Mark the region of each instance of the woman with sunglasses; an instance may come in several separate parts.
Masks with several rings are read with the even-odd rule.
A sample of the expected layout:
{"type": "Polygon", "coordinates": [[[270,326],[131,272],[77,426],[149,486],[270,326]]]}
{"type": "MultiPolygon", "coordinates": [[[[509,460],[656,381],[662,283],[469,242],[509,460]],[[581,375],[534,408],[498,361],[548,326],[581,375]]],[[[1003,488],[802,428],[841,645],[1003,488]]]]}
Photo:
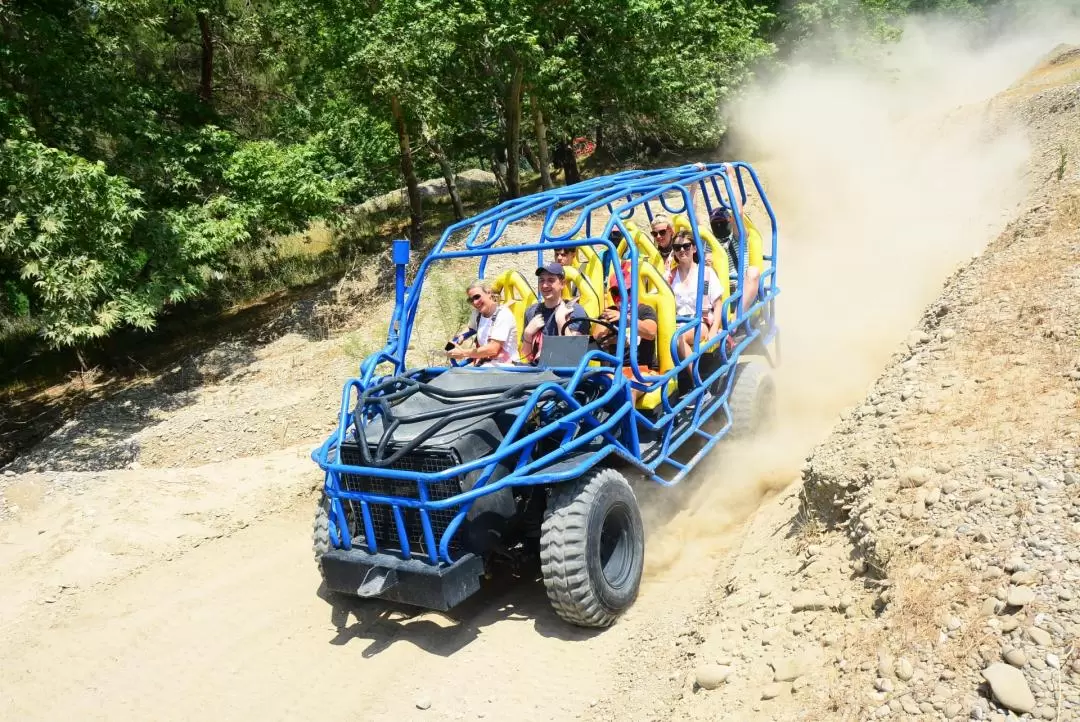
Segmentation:
{"type": "MultiPolygon", "coordinates": [[[[693,318],[696,314],[696,303],[698,295],[698,265],[695,261],[695,246],[692,232],[683,230],[676,235],[672,244],[675,267],[668,275],[668,281],[674,294],[676,305],[676,314],[678,318],[693,318]]],[[[715,307],[722,296],[720,281],[711,267],[707,265],[704,268],[703,288],[700,294],[702,301],[701,345],[712,338],[721,330],[721,315],[715,307]]],[[[693,352],[694,329],[690,329],[679,337],[677,346],[680,359],[684,360],[693,352]]]]}
{"type": "Polygon", "coordinates": [[[663,267],[660,272],[669,272],[675,268],[675,259],[672,249],[672,242],[674,235],[673,225],[669,217],[663,213],[659,213],[653,219],[651,226],[651,233],[653,241],[663,260],[663,267]]]}
{"type": "Polygon", "coordinates": [[[508,307],[500,305],[488,281],[477,280],[467,287],[466,294],[473,310],[468,328],[453,338],[447,345],[447,357],[457,360],[468,359],[475,365],[479,366],[488,363],[495,365],[512,365],[519,360],[516,321],[512,312],[508,307]],[[475,336],[475,348],[467,349],[460,345],[471,336],[475,336]]]}

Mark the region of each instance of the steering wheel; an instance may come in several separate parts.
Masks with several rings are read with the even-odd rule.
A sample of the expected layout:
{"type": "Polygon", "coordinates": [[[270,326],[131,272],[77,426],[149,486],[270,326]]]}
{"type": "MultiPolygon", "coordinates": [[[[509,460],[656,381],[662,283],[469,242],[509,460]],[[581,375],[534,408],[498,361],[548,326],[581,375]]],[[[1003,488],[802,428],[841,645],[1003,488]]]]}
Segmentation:
{"type": "Polygon", "coordinates": [[[611,330],[616,336],[618,333],[618,327],[617,325],[602,319],[588,317],[582,318],[570,318],[558,329],[559,335],[564,335],[567,327],[572,323],[581,323],[585,322],[594,323],[605,327],[611,330]]]}

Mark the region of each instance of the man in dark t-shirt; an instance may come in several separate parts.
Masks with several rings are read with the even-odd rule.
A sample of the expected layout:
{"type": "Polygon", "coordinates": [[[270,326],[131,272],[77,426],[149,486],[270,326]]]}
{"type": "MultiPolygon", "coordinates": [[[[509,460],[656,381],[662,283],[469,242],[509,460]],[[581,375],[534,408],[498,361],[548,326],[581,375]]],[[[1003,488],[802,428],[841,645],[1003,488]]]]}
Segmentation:
{"type": "Polygon", "coordinates": [[[524,314],[522,340],[527,360],[534,363],[539,357],[543,337],[561,335],[584,335],[588,333],[589,324],[585,310],[580,304],[563,300],[562,293],[565,282],[565,275],[562,265],[553,261],[537,269],[538,284],[540,300],[527,308],[524,314]]]}
{"type": "MultiPolygon", "coordinates": [[[[637,362],[640,375],[647,376],[655,373],[656,365],[657,314],[654,309],[647,304],[639,303],[637,307],[637,329],[628,326],[626,330],[627,343],[632,343],[637,338],[637,362]]],[[[614,303],[602,312],[600,318],[617,326],[621,312],[620,306],[621,294],[614,275],[609,278],[609,290],[614,303]]],[[[598,324],[594,324],[593,337],[603,350],[614,354],[616,335],[612,330],[598,324]]],[[[622,374],[631,380],[635,377],[632,366],[624,365],[622,374]]],[[[632,389],[634,403],[638,401],[643,392],[637,389],[632,389]]],[[[624,269],[624,283],[628,289],[630,283],[628,269],[624,269]]],[[[631,361],[627,353],[627,362],[631,361]]]]}

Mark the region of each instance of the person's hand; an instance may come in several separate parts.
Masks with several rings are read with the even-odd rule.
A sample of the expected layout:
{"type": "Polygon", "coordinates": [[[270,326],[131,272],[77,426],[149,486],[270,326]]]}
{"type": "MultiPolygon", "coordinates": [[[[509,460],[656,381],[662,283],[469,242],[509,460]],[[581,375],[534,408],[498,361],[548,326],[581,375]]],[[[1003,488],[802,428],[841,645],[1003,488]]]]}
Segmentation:
{"type": "Polygon", "coordinates": [[[460,360],[469,358],[469,351],[465,349],[459,348],[455,348],[447,352],[447,356],[452,359],[456,360],[460,360]]]}
{"type": "Polygon", "coordinates": [[[525,329],[525,333],[530,336],[534,336],[539,332],[540,332],[544,325],[544,318],[538,313],[528,324],[525,329]]]}
{"type": "Polygon", "coordinates": [[[615,309],[606,309],[600,314],[600,319],[606,321],[610,323],[615,323],[618,321],[620,314],[619,310],[615,309]]]}
{"type": "Polygon", "coordinates": [[[694,168],[700,171],[705,171],[707,166],[703,163],[699,162],[694,164],[694,168]]]}

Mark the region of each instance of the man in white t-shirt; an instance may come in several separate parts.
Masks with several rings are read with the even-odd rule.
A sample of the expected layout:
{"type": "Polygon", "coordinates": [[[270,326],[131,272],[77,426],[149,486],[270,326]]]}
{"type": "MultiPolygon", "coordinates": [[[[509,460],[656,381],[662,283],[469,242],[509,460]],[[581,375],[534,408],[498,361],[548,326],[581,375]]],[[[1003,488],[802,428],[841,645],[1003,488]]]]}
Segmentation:
{"type": "Polygon", "coordinates": [[[519,360],[516,320],[511,310],[507,307],[499,305],[497,298],[488,283],[478,279],[465,290],[474,311],[467,330],[452,339],[447,346],[447,356],[454,360],[469,359],[476,366],[488,364],[499,365],[512,365],[519,360]],[[470,349],[460,346],[469,336],[475,336],[475,348],[470,349]]]}

